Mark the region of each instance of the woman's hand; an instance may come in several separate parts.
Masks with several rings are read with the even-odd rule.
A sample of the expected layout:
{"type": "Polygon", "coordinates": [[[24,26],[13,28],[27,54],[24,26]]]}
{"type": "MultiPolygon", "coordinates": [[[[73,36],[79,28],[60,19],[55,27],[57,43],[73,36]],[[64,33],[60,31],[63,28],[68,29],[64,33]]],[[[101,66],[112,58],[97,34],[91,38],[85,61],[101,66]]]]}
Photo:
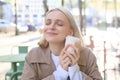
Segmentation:
{"type": "Polygon", "coordinates": [[[71,64],[71,60],[70,57],[68,57],[66,50],[67,50],[69,46],[65,46],[60,55],[60,63],[63,69],[67,71],[70,64],[71,64]]]}
{"type": "Polygon", "coordinates": [[[69,57],[71,61],[70,67],[71,66],[72,66],[76,64],[77,64],[78,61],[80,57],[79,49],[79,45],[77,43],[69,45],[69,47],[72,47],[74,51],[71,52],[67,51],[66,53],[68,58],[69,57]]]}

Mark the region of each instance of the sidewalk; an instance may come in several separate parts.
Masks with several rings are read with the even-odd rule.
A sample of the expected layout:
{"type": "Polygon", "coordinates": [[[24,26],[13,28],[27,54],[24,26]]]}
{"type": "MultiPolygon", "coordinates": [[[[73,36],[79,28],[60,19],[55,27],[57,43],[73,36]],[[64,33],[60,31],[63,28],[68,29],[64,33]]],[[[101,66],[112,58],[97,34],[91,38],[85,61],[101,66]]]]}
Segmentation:
{"type": "MultiPolygon", "coordinates": [[[[41,35],[38,31],[36,32],[27,32],[27,33],[16,36],[2,37],[0,37],[0,55],[6,55],[11,53],[11,48],[14,46],[21,45],[31,41],[39,40],[39,39],[41,35]]],[[[28,45],[27,43],[26,45],[28,45]]]]}
{"type": "Polygon", "coordinates": [[[40,38],[40,34],[37,30],[37,32],[29,32],[15,36],[4,35],[0,35],[0,48],[6,47],[7,45],[7,47],[10,46],[20,44],[31,40],[38,39],[40,38]]]}

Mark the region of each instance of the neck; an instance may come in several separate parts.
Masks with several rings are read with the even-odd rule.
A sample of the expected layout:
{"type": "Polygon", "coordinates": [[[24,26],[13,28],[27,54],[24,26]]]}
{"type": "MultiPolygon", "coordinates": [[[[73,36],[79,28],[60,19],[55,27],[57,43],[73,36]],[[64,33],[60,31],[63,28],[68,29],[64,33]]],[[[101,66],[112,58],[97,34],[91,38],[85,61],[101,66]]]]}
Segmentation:
{"type": "Polygon", "coordinates": [[[50,49],[54,55],[59,56],[61,52],[64,47],[64,42],[63,44],[59,43],[60,44],[56,43],[49,43],[50,49]]]}

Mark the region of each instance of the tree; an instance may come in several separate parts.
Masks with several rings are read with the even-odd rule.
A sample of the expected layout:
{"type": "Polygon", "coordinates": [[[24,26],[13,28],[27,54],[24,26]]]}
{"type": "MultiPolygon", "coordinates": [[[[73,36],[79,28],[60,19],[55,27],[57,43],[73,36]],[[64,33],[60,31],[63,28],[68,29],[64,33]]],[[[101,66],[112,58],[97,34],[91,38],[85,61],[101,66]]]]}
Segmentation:
{"type": "Polygon", "coordinates": [[[5,5],[7,3],[0,1],[0,19],[2,19],[4,15],[4,11],[3,13],[4,9],[3,11],[3,5],[5,5]]]}
{"type": "Polygon", "coordinates": [[[47,0],[43,0],[43,7],[45,12],[44,13],[44,17],[49,9],[47,5],[47,0]]]}

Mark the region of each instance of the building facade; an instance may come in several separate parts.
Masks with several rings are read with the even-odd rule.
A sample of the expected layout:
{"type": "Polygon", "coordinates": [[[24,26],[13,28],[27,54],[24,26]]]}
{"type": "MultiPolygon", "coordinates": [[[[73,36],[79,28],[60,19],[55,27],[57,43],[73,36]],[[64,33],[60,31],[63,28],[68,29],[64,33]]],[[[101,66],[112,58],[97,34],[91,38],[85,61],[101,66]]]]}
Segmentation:
{"type": "MultiPolygon", "coordinates": [[[[44,11],[45,13],[43,5],[43,0],[7,0],[5,1],[10,2],[13,7],[13,12],[14,16],[13,17],[13,21],[17,20],[17,24],[20,25],[27,25],[27,22],[31,22],[31,24],[33,24],[35,26],[40,26],[42,23],[44,16],[44,11]],[[16,19],[15,17],[16,14],[16,19]]],[[[50,9],[56,7],[61,6],[60,3],[61,0],[54,0],[50,1],[52,0],[47,0],[47,4],[49,8],[50,9]]]]}

